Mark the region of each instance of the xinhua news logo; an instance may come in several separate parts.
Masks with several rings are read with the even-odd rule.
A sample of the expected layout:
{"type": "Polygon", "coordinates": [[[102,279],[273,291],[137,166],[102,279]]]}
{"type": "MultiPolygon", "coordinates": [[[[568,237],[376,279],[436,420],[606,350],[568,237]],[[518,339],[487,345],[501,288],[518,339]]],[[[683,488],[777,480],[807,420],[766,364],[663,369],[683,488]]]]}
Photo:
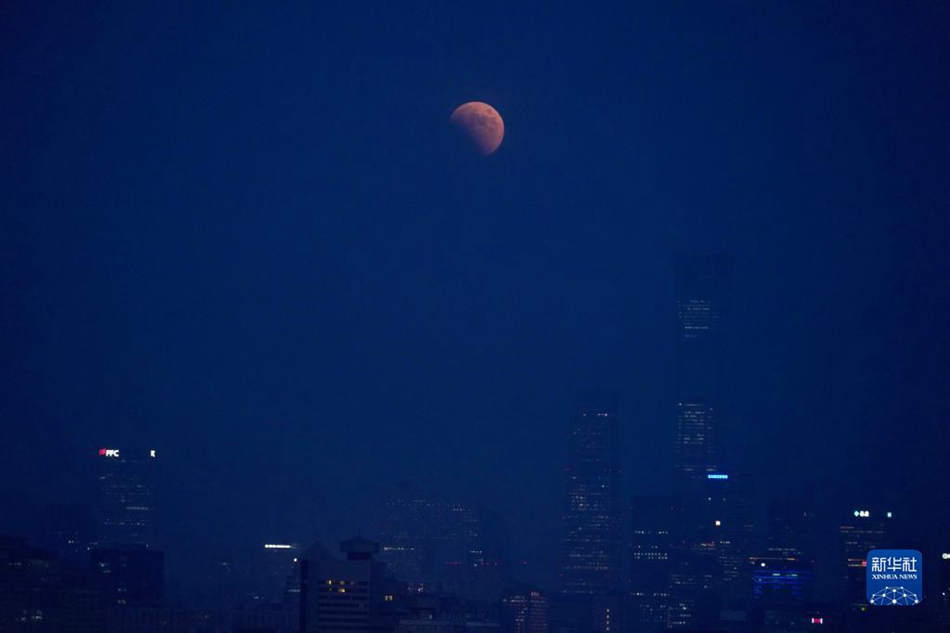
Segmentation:
{"type": "Polygon", "coordinates": [[[922,554],[916,550],[873,550],[867,554],[866,567],[866,577],[867,581],[866,596],[869,603],[874,606],[913,606],[919,604],[923,597],[922,588],[922,554]]]}

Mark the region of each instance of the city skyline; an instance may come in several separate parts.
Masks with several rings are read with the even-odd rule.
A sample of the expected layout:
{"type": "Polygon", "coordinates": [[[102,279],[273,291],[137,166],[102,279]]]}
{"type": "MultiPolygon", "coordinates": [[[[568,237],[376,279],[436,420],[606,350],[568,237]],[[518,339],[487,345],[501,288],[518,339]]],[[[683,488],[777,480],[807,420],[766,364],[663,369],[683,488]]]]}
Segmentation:
{"type": "Polygon", "coordinates": [[[923,586],[878,587],[877,601],[909,601],[903,612],[942,616],[943,525],[950,517],[942,470],[948,416],[950,267],[948,209],[950,8],[932,4],[638,4],[582,7],[500,4],[61,4],[39,0],[8,3],[0,12],[0,191],[0,428],[0,532],[14,621],[59,627],[44,611],[102,633],[126,633],[155,621],[232,633],[311,626],[294,618],[308,599],[331,610],[352,603],[351,581],[403,589],[363,594],[381,628],[418,633],[432,622],[582,633],[689,627],[741,633],[819,626],[862,629],[873,615],[864,548],[910,552],[925,564],[923,586]],[[307,595],[299,572],[306,553],[315,567],[363,574],[307,595]]]}

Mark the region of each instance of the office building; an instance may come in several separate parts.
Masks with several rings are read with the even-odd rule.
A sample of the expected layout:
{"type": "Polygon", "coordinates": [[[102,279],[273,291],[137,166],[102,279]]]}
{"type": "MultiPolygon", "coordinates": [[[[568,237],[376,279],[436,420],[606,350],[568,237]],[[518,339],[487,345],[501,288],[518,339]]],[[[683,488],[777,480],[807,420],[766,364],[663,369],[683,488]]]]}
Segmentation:
{"type": "Polygon", "coordinates": [[[469,597],[497,598],[505,585],[508,568],[508,527],[492,512],[482,507],[441,499],[421,492],[410,485],[401,485],[394,496],[386,504],[379,531],[381,548],[379,559],[386,563],[390,574],[405,583],[409,592],[417,593],[436,590],[450,592],[469,597]]]}
{"type": "Polygon", "coordinates": [[[677,319],[675,404],[676,408],[675,478],[680,491],[688,491],[695,484],[702,485],[706,473],[718,470],[720,463],[719,445],[721,432],[722,405],[720,384],[727,340],[726,330],[731,302],[732,259],[724,255],[679,258],[676,264],[675,284],[677,319]]]}
{"type": "Polygon", "coordinates": [[[755,607],[764,609],[792,608],[801,606],[813,597],[814,569],[812,562],[790,557],[753,556],[748,559],[749,575],[752,582],[752,596],[755,607]]]}
{"type": "Polygon", "coordinates": [[[88,564],[89,551],[96,539],[96,526],[95,513],[90,506],[78,504],[55,504],[47,507],[42,515],[40,543],[40,547],[55,553],[62,559],[84,567],[88,564]]]}
{"type": "Polygon", "coordinates": [[[844,584],[844,599],[851,610],[864,611],[868,609],[865,595],[867,554],[874,549],[886,548],[892,545],[891,537],[894,514],[891,510],[873,509],[866,506],[861,506],[847,512],[839,528],[842,577],[844,584]]]}
{"type": "Polygon", "coordinates": [[[106,603],[119,606],[132,605],[152,605],[161,602],[164,596],[164,557],[162,552],[139,545],[116,545],[106,549],[94,548],[90,553],[90,566],[95,584],[105,599],[106,603]]]}
{"type": "Polygon", "coordinates": [[[361,538],[354,538],[340,543],[340,549],[345,556],[342,560],[334,556],[321,544],[317,543],[299,558],[301,603],[299,604],[300,633],[344,633],[358,631],[365,633],[393,631],[401,617],[406,614],[404,586],[387,575],[385,563],[373,559],[380,549],[377,543],[361,538]]]}
{"type": "Polygon", "coordinates": [[[817,514],[811,502],[784,500],[771,503],[768,510],[767,527],[767,550],[772,556],[790,557],[807,561],[814,561],[818,547],[818,535],[817,514]]]}
{"type": "Polygon", "coordinates": [[[98,465],[98,524],[97,545],[101,547],[116,545],[140,545],[153,548],[156,544],[156,485],[157,453],[155,449],[112,448],[99,448],[96,454],[98,465]]]}
{"type": "Polygon", "coordinates": [[[62,560],[53,553],[32,547],[24,538],[0,536],[0,631],[14,633],[100,633],[106,628],[99,593],[92,584],[83,569],[68,561],[62,560]]]}
{"type": "Polygon", "coordinates": [[[603,595],[620,591],[621,563],[621,508],[619,442],[619,421],[616,395],[611,393],[581,393],[570,427],[568,463],[566,469],[566,503],[563,517],[564,531],[563,561],[561,571],[561,592],[569,594],[603,595]]]}
{"type": "Polygon", "coordinates": [[[537,587],[529,587],[506,593],[502,599],[501,614],[501,624],[503,633],[548,633],[549,604],[546,597],[537,587]]]}
{"type": "Polygon", "coordinates": [[[301,552],[298,543],[269,542],[261,545],[257,551],[253,561],[255,582],[254,600],[258,602],[271,605],[286,604],[299,605],[299,587],[298,558],[301,552]]]}
{"type": "Polygon", "coordinates": [[[632,631],[653,632],[665,627],[667,622],[670,600],[670,587],[673,557],[682,533],[682,506],[678,498],[669,496],[639,496],[634,498],[631,507],[631,552],[629,585],[630,589],[630,627],[632,631]]]}

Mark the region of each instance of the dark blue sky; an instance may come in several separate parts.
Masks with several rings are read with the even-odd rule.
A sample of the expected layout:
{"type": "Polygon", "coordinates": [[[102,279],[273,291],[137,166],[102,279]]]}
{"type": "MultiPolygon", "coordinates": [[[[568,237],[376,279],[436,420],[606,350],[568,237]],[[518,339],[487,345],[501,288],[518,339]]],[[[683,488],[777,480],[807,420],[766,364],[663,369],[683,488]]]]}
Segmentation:
{"type": "Polygon", "coordinates": [[[435,3],[281,7],[258,3],[209,7],[6,3],[0,9],[0,270],[2,349],[0,504],[23,512],[0,512],[0,529],[27,531],[43,504],[84,495],[89,449],[101,445],[156,445],[164,456],[167,535],[225,543],[370,531],[373,509],[396,479],[417,479],[438,491],[484,501],[519,526],[526,549],[538,557],[557,536],[566,421],[575,389],[600,385],[620,392],[628,493],[665,490],[673,441],[673,261],[676,254],[724,251],[736,256],[735,340],[726,423],[731,465],[759,473],[765,492],[814,486],[846,500],[859,493],[898,495],[944,461],[950,359],[948,260],[950,11],[937,3],[668,3],[637,7],[435,3]],[[468,154],[450,133],[446,119],[457,105],[472,98],[492,103],[506,119],[505,143],[488,159],[468,154]],[[879,461],[897,449],[913,456],[897,473],[881,471],[879,461]]]}

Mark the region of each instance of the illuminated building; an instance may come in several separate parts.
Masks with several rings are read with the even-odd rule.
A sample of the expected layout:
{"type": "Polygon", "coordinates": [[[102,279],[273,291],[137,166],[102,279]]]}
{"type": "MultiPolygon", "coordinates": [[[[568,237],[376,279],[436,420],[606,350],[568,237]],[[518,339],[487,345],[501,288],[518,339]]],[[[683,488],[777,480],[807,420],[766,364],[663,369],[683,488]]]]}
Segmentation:
{"type": "Polygon", "coordinates": [[[676,263],[675,286],[677,309],[676,382],[676,481],[679,486],[687,488],[694,484],[701,484],[707,473],[718,469],[718,444],[721,418],[720,383],[725,348],[724,323],[730,304],[732,260],[724,255],[680,258],[676,263]]]}
{"type": "Polygon", "coordinates": [[[866,578],[866,559],[868,552],[874,549],[885,548],[891,545],[891,528],[893,521],[893,513],[888,510],[871,509],[861,506],[848,511],[839,528],[840,546],[844,565],[843,572],[843,579],[845,583],[845,599],[852,610],[863,611],[867,609],[865,592],[866,578]]]}
{"type": "Polygon", "coordinates": [[[931,569],[936,569],[935,573],[930,574],[935,580],[935,587],[933,594],[936,602],[937,618],[941,625],[950,630],[950,548],[939,550],[939,552],[935,558],[935,565],[931,565],[930,560],[925,560],[925,567],[930,566],[931,569]]]}
{"type": "Polygon", "coordinates": [[[298,558],[300,554],[300,546],[295,543],[269,542],[263,544],[257,552],[255,576],[257,580],[255,599],[265,604],[299,604],[299,575],[297,571],[298,558]]]}
{"type": "Polygon", "coordinates": [[[754,547],[754,511],[752,478],[748,474],[716,471],[704,474],[702,482],[692,482],[692,494],[684,496],[680,537],[671,552],[671,567],[669,626],[676,629],[718,626],[720,612],[745,612],[751,599],[747,560],[754,547]]]}
{"type": "Polygon", "coordinates": [[[355,538],[340,543],[340,549],[346,556],[342,560],[335,557],[321,544],[316,544],[300,557],[300,633],[329,633],[393,631],[404,609],[404,597],[401,585],[387,576],[385,563],[373,559],[379,551],[379,544],[362,538],[355,538]]]}
{"type": "Polygon", "coordinates": [[[89,549],[95,543],[96,525],[95,514],[90,506],[75,504],[57,504],[46,507],[42,517],[40,545],[46,549],[55,552],[63,559],[85,567],[88,563],[89,549]]]}
{"type": "Polygon", "coordinates": [[[523,590],[508,593],[502,598],[501,619],[503,633],[548,633],[548,600],[538,588],[527,588],[523,590]]]}
{"type": "Polygon", "coordinates": [[[620,490],[619,427],[616,395],[604,393],[588,393],[581,395],[576,413],[570,425],[568,465],[565,470],[566,480],[566,505],[563,517],[564,527],[564,548],[561,572],[561,592],[571,594],[608,594],[618,591],[621,572],[621,513],[620,490]]]}
{"type": "Polygon", "coordinates": [[[155,547],[156,527],[155,486],[156,482],[157,452],[153,449],[142,450],[111,447],[97,449],[99,503],[97,544],[101,547],[116,545],[140,545],[148,547],[155,547]]]}
{"type": "Polygon", "coordinates": [[[156,604],[163,599],[164,568],[164,560],[162,552],[149,549],[142,545],[116,545],[106,549],[93,549],[90,553],[90,565],[95,582],[109,603],[120,606],[156,604]]]}
{"type": "Polygon", "coordinates": [[[484,508],[435,498],[419,492],[409,485],[401,485],[395,496],[387,502],[380,528],[380,558],[394,577],[405,582],[409,592],[420,592],[436,588],[469,597],[497,598],[502,588],[507,568],[508,546],[506,525],[493,513],[484,508]]]}
{"type": "Polygon", "coordinates": [[[774,556],[795,558],[807,561],[814,561],[816,553],[818,533],[816,513],[811,503],[784,501],[772,503],[769,508],[767,523],[767,551],[774,556]]]}
{"type": "Polygon", "coordinates": [[[670,594],[667,623],[667,627],[673,630],[711,628],[718,624],[721,607],[720,602],[715,594],[715,586],[720,574],[714,554],[708,543],[695,543],[685,539],[671,553],[670,594]]]}
{"type": "Polygon", "coordinates": [[[805,561],[792,557],[750,557],[748,563],[752,583],[753,601],[759,607],[791,607],[803,604],[811,596],[814,579],[814,569],[811,561],[805,561]]]}
{"type": "Polygon", "coordinates": [[[716,583],[719,594],[728,602],[740,601],[746,598],[748,584],[747,561],[752,551],[754,534],[753,484],[751,476],[743,473],[708,473],[706,479],[705,493],[702,498],[701,528],[698,532],[700,543],[708,546],[716,559],[718,568],[716,583]]]}
{"type": "Polygon", "coordinates": [[[680,537],[682,518],[682,507],[677,498],[666,496],[641,496],[634,498],[631,508],[631,551],[630,584],[632,630],[640,631],[655,631],[666,626],[670,599],[670,586],[673,552],[680,537]]]}
{"type": "Polygon", "coordinates": [[[101,633],[105,628],[100,595],[77,566],[57,558],[54,554],[28,546],[26,539],[0,536],[0,631],[14,633],[101,633]]]}

